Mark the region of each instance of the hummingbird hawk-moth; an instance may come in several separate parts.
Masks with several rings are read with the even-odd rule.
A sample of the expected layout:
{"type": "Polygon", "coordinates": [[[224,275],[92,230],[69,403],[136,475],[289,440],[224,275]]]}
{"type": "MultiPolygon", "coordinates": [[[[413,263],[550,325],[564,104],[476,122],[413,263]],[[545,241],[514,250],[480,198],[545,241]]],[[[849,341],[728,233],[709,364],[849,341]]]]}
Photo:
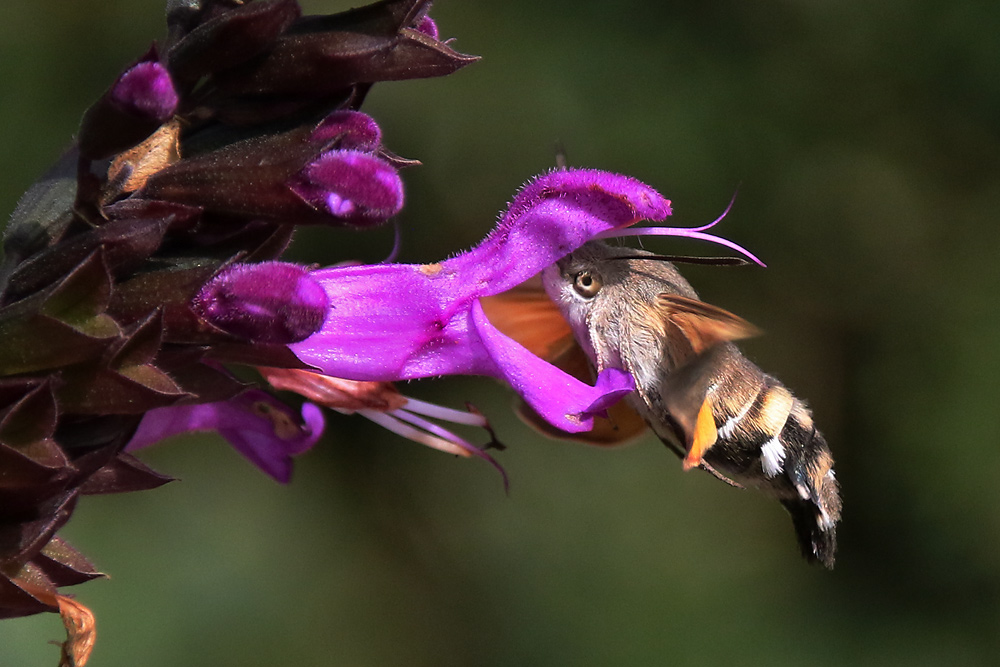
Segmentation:
{"type": "MultiPolygon", "coordinates": [[[[613,367],[630,372],[637,388],[589,433],[574,434],[574,440],[613,446],[645,431],[646,424],[681,458],[685,469],[701,468],[735,486],[753,486],[776,498],[790,512],[804,557],[832,568],[836,550],[836,524],[840,517],[841,503],[830,448],[814,424],[809,409],[775,378],[766,374],[742,355],[732,341],[754,335],[757,331],[742,318],[699,300],[695,291],[671,263],[652,253],[591,241],[541,273],[542,290],[536,285],[483,301],[492,322],[562,369],[581,377],[613,367]],[[550,304],[556,305],[564,323],[553,320],[550,304]]],[[[552,436],[568,437],[547,425],[523,405],[522,412],[529,421],[552,436]]]]}

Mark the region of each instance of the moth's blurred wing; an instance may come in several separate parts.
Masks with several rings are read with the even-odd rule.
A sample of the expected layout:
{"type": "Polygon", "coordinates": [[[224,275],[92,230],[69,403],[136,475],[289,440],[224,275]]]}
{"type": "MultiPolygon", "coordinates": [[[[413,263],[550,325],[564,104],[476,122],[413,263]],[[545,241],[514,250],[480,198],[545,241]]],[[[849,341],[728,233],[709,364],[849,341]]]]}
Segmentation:
{"type": "Polygon", "coordinates": [[[693,299],[666,293],[657,296],[656,307],[661,317],[673,324],[688,342],[695,354],[701,354],[719,343],[737,340],[757,335],[761,332],[746,320],[721,308],[693,299]]]}
{"type": "Polygon", "coordinates": [[[572,330],[557,307],[549,298],[541,284],[541,280],[538,276],[510,290],[494,296],[482,297],[480,301],[487,318],[500,331],[525,347],[537,356],[551,362],[567,349],[573,342],[572,330]]]}

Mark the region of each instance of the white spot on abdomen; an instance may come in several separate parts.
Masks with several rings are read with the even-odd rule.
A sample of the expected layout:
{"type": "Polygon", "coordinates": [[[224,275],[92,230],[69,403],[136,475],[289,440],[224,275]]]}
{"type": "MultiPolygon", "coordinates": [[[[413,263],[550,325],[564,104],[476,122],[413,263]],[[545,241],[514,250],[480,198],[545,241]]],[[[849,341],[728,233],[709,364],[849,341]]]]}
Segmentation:
{"type": "Polygon", "coordinates": [[[772,478],[781,472],[786,453],[784,448],[777,435],[769,440],[762,446],[761,453],[761,461],[763,471],[767,477],[772,478]]]}
{"type": "Polygon", "coordinates": [[[718,429],[718,438],[725,440],[730,438],[735,430],[742,420],[746,416],[753,405],[755,398],[746,402],[741,409],[738,414],[728,419],[722,427],[718,429]]]}

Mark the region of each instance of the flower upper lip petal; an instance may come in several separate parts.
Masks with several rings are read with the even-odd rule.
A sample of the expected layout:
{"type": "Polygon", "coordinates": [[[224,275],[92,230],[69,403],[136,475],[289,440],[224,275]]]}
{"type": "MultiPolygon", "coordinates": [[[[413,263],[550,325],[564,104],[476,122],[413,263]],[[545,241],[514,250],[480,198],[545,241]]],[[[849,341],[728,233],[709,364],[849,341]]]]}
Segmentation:
{"type": "Polygon", "coordinates": [[[658,221],[671,214],[670,203],[652,188],[630,177],[589,169],[552,171],[529,183],[519,192],[495,228],[484,241],[471,250],[441,264],[445,269],[461,274],[465,282],[479,285],[479,296],[498,294],[524,282],[601,233],[629,226],[642,219],[658,221]]]}

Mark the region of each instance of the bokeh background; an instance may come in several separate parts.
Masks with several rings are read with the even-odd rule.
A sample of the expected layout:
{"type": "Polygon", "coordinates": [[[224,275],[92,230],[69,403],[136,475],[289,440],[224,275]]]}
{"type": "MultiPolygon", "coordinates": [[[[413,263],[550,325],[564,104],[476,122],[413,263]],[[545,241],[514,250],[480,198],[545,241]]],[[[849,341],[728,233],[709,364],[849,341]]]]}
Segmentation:
{"type": "MultiPolygon", "coordinates": [[[[146,453],[148,463],[182,480],[146,494],[85,499],[64,534],[113,577],[74,590],[98,615],[99,637],[91,665],[740,665],[995,665],[1000,644],[1000,374],[998,290],[1000,183],[1000,4],[976,0],[593,2],[567,0],[439,0],[433,15],[461,51],[483,55],[483,61],[445,79],[378,85],[364,108],[381,122],[389,148],[425,163],[406,172],[403,261],[433,262],[477,242],[524,179],[554,165],[555,142],[562,141],[571,164],[631,173],[673,198],[676,224],[692,225],[714,219],[738,188],[740,196],[719,231],[764,257],[769,269],[696,267],[684,271],[706,299],[751,319],[768,334],[743,346],[749,356],[809,401],[835,452],[846,505],[835,572],[801,562],[788,518],[776,503],[690,472],[654,440],[608,452],[544,439],[511,417],[511,393],[485,379],[449,378],[404,386],[411,395],[452,405],[471,401],[488,413],[509,449],[499,456],[513,479],[509,497],[489,466],[429,451],[356,418],[331,415],[326,439],[298,463],[293,484],[280,488],[215,438],[186,438],[146,453]]],[[[159,0],[8,0],[0,24],[0,210],[7,211],[67,143],[83,110],[163,29],[159,0]]],[[[60,619],[49,615],[0,623],[0,666],[55,665],[60,619]]],[[[392,244],[391,230],[366,235],[334,230],[301,235],[296,251],[300,261],[381,260],[392,244]]],[[[646,244],[665,253],[705,250],[662,239],[646,244]]],[[[312,0],[309,11],[336,11],[350,5],[340,0],[312,0]]]]}

